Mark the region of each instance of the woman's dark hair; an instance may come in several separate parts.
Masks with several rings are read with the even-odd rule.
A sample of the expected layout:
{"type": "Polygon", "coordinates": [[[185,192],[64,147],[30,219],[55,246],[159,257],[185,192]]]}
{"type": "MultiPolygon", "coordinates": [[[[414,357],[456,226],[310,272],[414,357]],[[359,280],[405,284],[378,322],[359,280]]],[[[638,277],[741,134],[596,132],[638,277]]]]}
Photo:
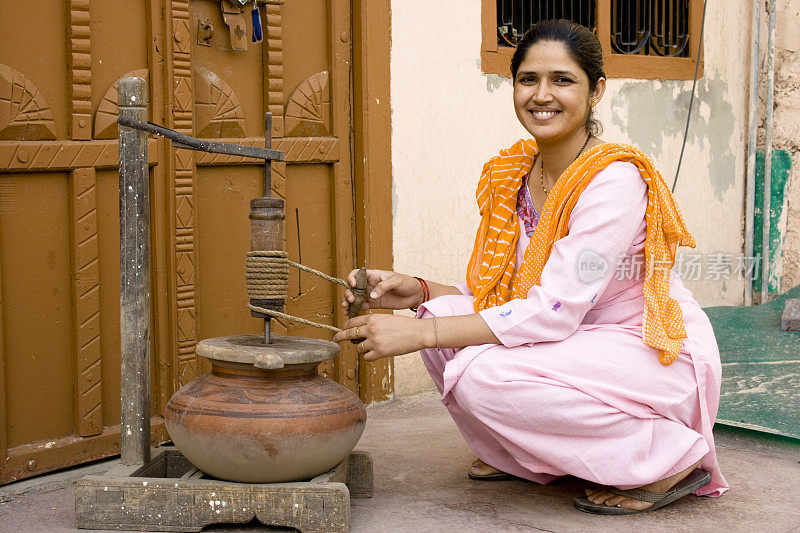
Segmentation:
{"type": "MultiPolygon", "coordinates": [[[[517,73],[522,62],[531,46],[542,41],[550,41],[563,43],[569,55],[580,67],[586,74],[589,80],[590,91],[594,90],[600,77],[606,77],[603,68],[602,47],[596,36],[586,27],[565,19],[541,21],[533,25],[523,36],[518,43],[511,60],[511,67],[512,79],[516,81],[517,73]]],[[[596,135],[600,133],[602,129],[600,122],[594,118],[591,105],[586,123],[587,132],[596,135]]]]}

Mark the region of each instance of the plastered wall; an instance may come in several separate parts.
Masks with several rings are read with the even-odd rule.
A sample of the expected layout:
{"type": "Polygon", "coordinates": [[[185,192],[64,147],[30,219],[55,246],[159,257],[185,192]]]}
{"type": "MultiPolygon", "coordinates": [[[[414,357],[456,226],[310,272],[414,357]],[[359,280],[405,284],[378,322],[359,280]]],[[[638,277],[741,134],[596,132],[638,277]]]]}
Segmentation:
{"type": "MultiPolygon", "coordinates": [[[[446,283],[463,281],[478,221],[474,192],[483,162],[527,134],[514,117],[511,79],[481,73],[479,52],[481,39],[480,0],[395,0],[392,5],[391,79],[394,259],[395,270],[446,283]],[[448,21],[444,30],[430,21],[448,21]]],[[[750,2],[709,3],[705,39],[705,71],[697,86],[694,113],[675,196],[699,245],[688,253],[708,255],[718,253],[730,255],[734,269],[743,247],[744,194],[748,45],[746,38],[731,39],[732,35],[749,36],[750,2]]],[[[682,142],[692,81],[661,81],[613,79],[597,110],[605,127],[604,140],[636,144],[651,156],[671,186],[682,142]]],[[[699,279],[684,282],[703,306],[742,303],[743,281],[735,273],[708,280],[704,271],[699,279]]],[[[395,391],[400,396],[433,387],[417,353],[395,358],[395,391]]]]}
{"type": "MultiPolygon", "coordinates": [[[[800,0],[779,0],[777,4],[775,40],[775,87],[773,115],[773,149],[786,151],[791,159],[791,167],[785,189],[785,198],[779,227],[781,236],[782,257],[775,266],[780,280],[780,292],[784,292],[800,284],[800,0]]],[[[759,96],[759,123],[758,148],[761,152],[765,149],[766,75],[766,51],[768,23],[768,13],[764,10],[761,14],[761,55],[760,62],[762,81],[759,96]]]]}

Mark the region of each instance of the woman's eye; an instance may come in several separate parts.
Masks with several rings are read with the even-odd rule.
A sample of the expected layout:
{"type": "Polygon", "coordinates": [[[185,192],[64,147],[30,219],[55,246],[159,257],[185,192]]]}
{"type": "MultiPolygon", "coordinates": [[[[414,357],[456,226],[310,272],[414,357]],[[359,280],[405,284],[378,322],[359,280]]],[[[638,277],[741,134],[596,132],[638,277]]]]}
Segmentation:
{"type": "Polygon", "coordinates": [[[555,80],[558,83],[565,84],[572,83],[572,80],[568,78],[564,77],[560,77],[555,80]]]}
{"type": "Polygon", "coordinates": [[[520,82],[523,83],[531,83],[535,82],[535,78],[530,76],[528,76],[520,79],[520,82]]]}

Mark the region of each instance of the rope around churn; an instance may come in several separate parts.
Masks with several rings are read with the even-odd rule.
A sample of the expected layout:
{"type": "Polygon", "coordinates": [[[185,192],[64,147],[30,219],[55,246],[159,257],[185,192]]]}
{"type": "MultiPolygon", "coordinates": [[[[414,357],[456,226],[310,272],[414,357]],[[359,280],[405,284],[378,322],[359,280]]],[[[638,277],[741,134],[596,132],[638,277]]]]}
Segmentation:
{"type": "MultiPolygon", "coordinates": [[[[268,251],[252,251],[247,253],[246,268],[247,292],[249,299],[278,299],[285,300],[287,296],[289,265],[319,277],[333,283],[339,284],[348,289],[355,290],[345,280],[331,276],[288,259],[288,252],[281,250],[270,250],[268,251]]],[[[269,316],[328,330],[337,333],[342,330],[327,324],[318,323],[277,311],[267,309],[248,303],[248,307],[252,310],[269,316]]]]}

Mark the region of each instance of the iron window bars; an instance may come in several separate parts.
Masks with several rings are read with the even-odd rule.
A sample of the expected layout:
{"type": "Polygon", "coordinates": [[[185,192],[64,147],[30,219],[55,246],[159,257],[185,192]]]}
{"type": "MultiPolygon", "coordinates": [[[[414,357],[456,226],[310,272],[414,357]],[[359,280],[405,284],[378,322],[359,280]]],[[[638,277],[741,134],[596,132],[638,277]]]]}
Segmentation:
{"type": "MultiPolygon", "coordinates": [[[[628,55],[655,55],[669,57],[689,57],[689,0],[611,0],[610,5],[610,46],[615,53],[628,55]]],[[[497,0],[497,20],[498,46],[515,46],[525,31],[538,21],[563,18],[573,21],[596,31],[597,0],[497,0]]]]}

